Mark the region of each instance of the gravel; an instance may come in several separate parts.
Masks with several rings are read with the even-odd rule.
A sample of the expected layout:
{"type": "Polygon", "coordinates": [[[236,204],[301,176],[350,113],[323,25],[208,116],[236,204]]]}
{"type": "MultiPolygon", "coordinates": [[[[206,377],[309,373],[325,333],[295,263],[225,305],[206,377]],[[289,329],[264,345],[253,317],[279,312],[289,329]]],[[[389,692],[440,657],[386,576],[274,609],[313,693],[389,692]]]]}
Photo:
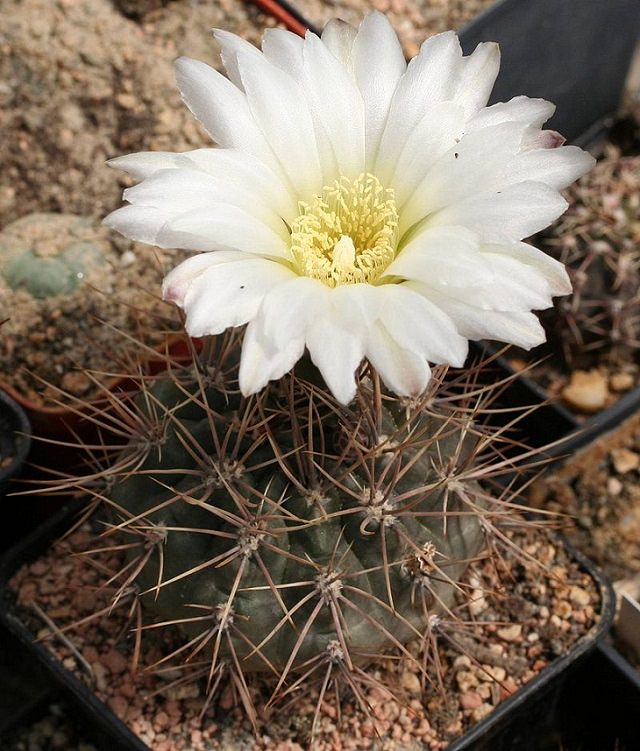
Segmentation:
{"type": "MultiPolygon", "coordinates": [[[[500,702],[534,677],[598,622],[599,595],[590,577],[569,560],[553,535],[543,528],[507,533],[520,553],[507,546],[495,563],[481,562],[472,565],[462,589],[471,593],[471,605],[460,603],[451,617],[436,624],[438,664],[431,658],[426,682],[414,661],[401,654],[384,654],[368,668],[362,689],[368,712],[343,688],[339,696],[329,691],[320,706],[315,735],[311,744],[311,732],[318,699],[317,688],[295,694],[285,709],[266,707],[269,685],[251,677],[248,683],[257,714],[258,732],[256,738],[232,684],[222,683],[212,702],[206,705],[206,684],[181,679],[189,674],[185,666],[170,662],[163,672],[150,667],[179,644],[180,634],[172,628],[144,630],[140,651],[135,640],[132,601],[126,597],[108,614],[114,587],[104,581],[121,566],[120,554],[112,550],[92,555],[69,555],[91,549],[96,544],[86,526],[15,575],[12,582],[23,618],[76,676],[94,688],[98,696],[154,751],[240,749],[255,751],[295,751],[309,747],[316,751],[375,748],[384,751],[416,748],[441,749],[488,714],[500,702]]],[[[408,648],[418,656],[417,643],[408,648]]]]}

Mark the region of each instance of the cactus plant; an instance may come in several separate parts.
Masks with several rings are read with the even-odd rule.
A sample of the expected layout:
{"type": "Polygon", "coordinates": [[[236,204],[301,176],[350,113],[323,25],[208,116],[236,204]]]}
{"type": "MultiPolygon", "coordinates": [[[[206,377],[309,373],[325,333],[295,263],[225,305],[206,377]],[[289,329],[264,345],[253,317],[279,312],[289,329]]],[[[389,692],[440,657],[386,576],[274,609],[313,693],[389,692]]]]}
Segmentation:
{"type": "Polygon", "coordinates": [[[0,246],[0,270],[11,290],[24,289],[34,298],[40,300],[68,294],[74,291],[85,277],[99,277],[107,263],[104,245],[95,237],[96,233],[89,220],[70,215],[35,214],[26,216],[12,224],[9,231],[5,231],[0,246]]]}
{"type": "Polygon", "coordinates": [[[271,678],[274,701],[317,679],[320,705],[328,686],[340,677],[357,693],[359,682],[372,680],[361,667],[393,648],[425,670],[442,620],[454,619],[455,599],[471,597],[460,579],[471,562],[509,542],[500,527],[518,509],[506,491],[491,495],[483,481],[507,469],[497,436],[484,433],[477,420],[493,393],[477,385],[477,369],[446,377],[446,365],[463,367],[470,340],[488,336],[530,348],[545,336],[533,311],[551,306],[552,297],[569,292],[563,266],[519,240],[553,221],[567,206],[559,191],[591,167],[593,158],[541,128],[554,107],[525,97],[485,108],[500,63],[497,44],[482,44],[467,58],[453,32],[430,38],[409,67],[394,32],[382,13],[372,13],[356,29],[334,19],[321,37],[308,33],[303,41],[283,31],[265,36],[262,54],[234,35],[216,31],[229,81],[202,62],[181,58],[176,72],[185,102],[221,147],[186,153],[150,152],[119,157],[110,162],[141,181],[124,192],[125,205],[111,213],[104,222],[135,241],[198,251],[164,277],[163,297],[184,310],[186,333],[205,342],[190,368],[171,367],[132,404],[118,404],[116,431],[128,444],[100,477],[108,483],[94,494],[109,505],[108,534],[125,536],[113,545],[127,554],[116,599],[128,596],[152,614],[150,627],[179,626],[185,641],[157,664],[200,664],[212,695],[226,671],[251,713],[251,697],[244,674],[260,672],[271,678]],[[416,640],[421,658],[406,645],[416,640]]]}
{"type": "Polygon", "coordinates": [[[91,491],[101,507],[108,508],[103,548],[127,550],[123,569],[117,574],[116,603],[127,597],[142,605],[148,627],[179,627],[182,643],[155,666],[196,666],[209,680],[209,693],[213,696],[223,675],[230,672],[251,717],[255,717],[245,674],[260,673],[270,682],[274,700],[315,679],[326,687],[340,679],[357,692],[359,682],[367,679],[362,667],[391,649],[405,656],[425,675],[441,620],[455,621],[456,603],[474,596],[460,581],[470,563],[505,544],[502,522],[516,523],[517,506],[505,491],[489,493],[485,481],[511,467],[499,453],[506,440],[481,426],[483,412],[495,397],[495,389],[477,386],[478,368],[456,373],[439,367],[423,397],[414,400],[386,394],[375,371],[368,364],[359,369],[357,399],[347,407],[328,394],[311,362],[303,360],[294,371],[256,396],[242,397],[238,386],[239,336],[234,332],[209,340],[190,366],[172,364],[151,383],[143,378],[141,394],[101,417],[104,427],[116,428],[117,444],[106,467],[75,484],[91,491]],[[417,642],[422,658],[406,645],[417,642]]]}
{"type": "Polygon", "coordinates": [[[610,145],[595,168],[569,189],[570,208],[553,230],[540,236],[541,247],[566,265],[573,285],[573,296],[556,301],[553,315],[543,314],[542,319],[550,337],[559,343],[566,363],[571,367],[591,366],[602,355],[614,364],[634,362],[640,345],[640,195],[640,158],[636,156],[623,156],[617,147],[610,145]]]}

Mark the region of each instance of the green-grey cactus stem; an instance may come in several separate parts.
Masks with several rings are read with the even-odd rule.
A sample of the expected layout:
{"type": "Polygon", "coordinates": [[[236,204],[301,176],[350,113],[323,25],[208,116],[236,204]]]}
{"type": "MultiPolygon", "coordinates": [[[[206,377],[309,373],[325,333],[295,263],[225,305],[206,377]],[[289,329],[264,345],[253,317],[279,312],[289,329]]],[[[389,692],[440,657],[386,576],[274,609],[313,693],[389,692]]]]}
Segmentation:
{"type": "Polygon", "coordinates": [[[460,576],[485,545],[478,486],[452,479],[469,458],[469,418],[445,411],[413,409],[385,396],[365,379],[355,404],[344,409],[300,375],[287,377],[251,400],[239,397],[236,380],[203,370],[174,371],[159,380],[138,403],[150,429],[128,449],[134,453],[147,440],[146,460],[125,471],[112,488],[110,501],[125,532],[141,542],[128,553],[145,608],[159,621],[179,622],[190,644],[181,655],[214,654],[214,659],[233,661],[243,670],[261,671],[282,677],[324,662],[364,663],[386,650],[423,636],[429,620],[450,608],[460,576]]]}
{"type": "Polygon", "coordinates": [[[68,294],[74,291],[83,278],[89,268],[97,263],[101,265],[105,263],[102,251],[94,242],[80,241],[68,246],[58,255],[48,256],[40,254],[31,249],[12,259],[4,271],[5,279],[12,289],[25,288],[35,299],[41,299],[68,294]]]}

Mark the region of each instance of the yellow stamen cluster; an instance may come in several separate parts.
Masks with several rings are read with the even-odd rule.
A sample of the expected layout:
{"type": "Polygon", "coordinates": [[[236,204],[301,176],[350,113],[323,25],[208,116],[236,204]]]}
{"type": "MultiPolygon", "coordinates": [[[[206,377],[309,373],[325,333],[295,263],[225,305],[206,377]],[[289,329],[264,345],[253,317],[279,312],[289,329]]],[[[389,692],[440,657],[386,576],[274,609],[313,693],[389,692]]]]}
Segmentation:
{"type": "Polygon", "coordinates": [[[367,173],[352,181],[343,177],[323,189],[310,203],[299,202],[299,216],[293,221],[291,237],[291,250],[298,272],[302,275],[317,279],[331,287],[346,284],[375,282],[394,259],[397,240],[398,214],[392,189],[385,188],[374,175],[367,173]]]}

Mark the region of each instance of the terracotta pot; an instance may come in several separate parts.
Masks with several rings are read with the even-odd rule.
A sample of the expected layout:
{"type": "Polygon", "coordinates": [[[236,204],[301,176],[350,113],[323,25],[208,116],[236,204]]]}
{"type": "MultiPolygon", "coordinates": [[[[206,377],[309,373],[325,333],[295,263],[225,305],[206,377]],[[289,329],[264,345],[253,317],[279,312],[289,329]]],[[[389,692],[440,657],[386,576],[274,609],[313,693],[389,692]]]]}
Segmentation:
{"type": "MultiPolygon", "coordinates": [[[[0,388],[19,404],[30,420],[33,430],[33,435],[50,439],[62,439],[73,434],[84,437],[91,434],[95,428],[90,418],[109,406],[108,392],[114,392],[121,395],[129,393],[134,394],[139,390],[139,383],[137,378],[127,376],[110,378],[104,382],[101,392],[84,400],[78,397],[76,404],[53,406],[44,405],[26,397],[9,384],[3,382],[0,375],[0,388]]],[[[140,358],[142,364],[141,375],[152,375],[165,369],[168,361],[177,364],[191,359],[191,347],[199,349],[201,345],[200,340],[191,340],[184,334],[173,334],[167,338],[166,342],[140,358]]]]}

